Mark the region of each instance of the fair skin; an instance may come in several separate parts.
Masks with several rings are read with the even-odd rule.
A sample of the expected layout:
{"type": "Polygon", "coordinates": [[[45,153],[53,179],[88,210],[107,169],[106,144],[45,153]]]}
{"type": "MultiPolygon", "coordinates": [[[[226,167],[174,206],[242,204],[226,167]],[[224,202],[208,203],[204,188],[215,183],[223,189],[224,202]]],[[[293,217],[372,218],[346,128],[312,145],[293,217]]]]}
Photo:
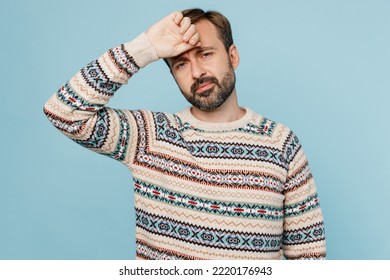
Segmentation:
{"type": "MultiPolygon", "coordinates": [[[[233,70],[237,68],[239,63],[239,55],[236,47],[232,45],[227,52],[219,37],[216,29],[212,23],[206,20],[201,20],[195,24],[191,24],[191,20],[187,17],[183,17],[182,12],[174,12],[153,25],[147,30],[146,35],[156,50],[157,54],[160,58],[167,58],[171,67],[173,75],[182,92],[190,93],[191,87],[198,78],[203,77],[214,77],[220,82],[231,66],[233,70]]],[[[236,89],[234,88],[231,94],[222,105],[214,109],[208,110],[204,110],[194,107],[190,108],[192,113],[197,119],[207,122],[222,123],[234,121],[239,119],[245,114],[245,110],[239,107],[237,97],[236,89]]],[[[197,98],[207,103],[215,97],[217,87],[214,83],[208,82],[204,82],[197,87],[194,93],[197,98]],[[207,91],[212,93],[206,95],[207,91]]]]}

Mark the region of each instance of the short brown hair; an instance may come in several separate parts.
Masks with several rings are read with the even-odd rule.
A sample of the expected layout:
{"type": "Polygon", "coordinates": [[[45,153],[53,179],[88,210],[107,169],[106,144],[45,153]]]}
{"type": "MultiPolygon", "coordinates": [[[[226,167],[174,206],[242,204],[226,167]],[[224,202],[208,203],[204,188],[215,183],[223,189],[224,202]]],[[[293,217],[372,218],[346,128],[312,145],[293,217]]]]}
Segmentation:
{"type": "MultiPolygon", "coordinates": [[[[222,14],[216,11],[205,11],[201,9],[197,8],[187,9],[182,11],[183,16],[190,18],[192,25],[202,20],[207,20],[213,24],[216,27],[219,38],[223,44],[227,52],[228,52],[231,45],[233,45],[233,39],[231,27],[229,20],[222,14]]],[[[170,67],[168,62],[166,58],[163,59],[169,67],[170,67]]]]}
{"type": "Polygon", "coordinates": [[[194,24],[202,20],[207,20],[211,22],[216,28],[220,39],[225,47],[226,51],[228,51],[233,42],[232,32],[230,24],[228,20],[225,16],[220,13],[216,11],[209,11],[205,12],[204,10],[197,8],[192,9],[187,9],[182,11],[183,16],[191,18],[191,23],[194,24]]]}

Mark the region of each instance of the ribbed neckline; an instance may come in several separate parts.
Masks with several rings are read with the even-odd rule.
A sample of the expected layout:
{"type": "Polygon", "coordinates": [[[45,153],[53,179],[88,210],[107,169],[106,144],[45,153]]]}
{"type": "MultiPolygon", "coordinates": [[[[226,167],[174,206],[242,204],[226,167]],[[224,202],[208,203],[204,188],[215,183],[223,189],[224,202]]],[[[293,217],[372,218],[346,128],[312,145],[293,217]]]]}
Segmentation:
{"type": "Polygon", "coordinates": [[[182,111],[175,114],[182,119],[183,123],[188,123],[192,126],[199,129],[207,131],[227,131],[237,129],[243,127],[249,123],[254,123],[254,119],[256,118],[256,114],[248,107],[241,107],[247,111],[244,116],[239,119],[235,121],[223,123],[215,123],[202,121],[193,116],[191,112],[191,107],[187,107],[182,111]]]}

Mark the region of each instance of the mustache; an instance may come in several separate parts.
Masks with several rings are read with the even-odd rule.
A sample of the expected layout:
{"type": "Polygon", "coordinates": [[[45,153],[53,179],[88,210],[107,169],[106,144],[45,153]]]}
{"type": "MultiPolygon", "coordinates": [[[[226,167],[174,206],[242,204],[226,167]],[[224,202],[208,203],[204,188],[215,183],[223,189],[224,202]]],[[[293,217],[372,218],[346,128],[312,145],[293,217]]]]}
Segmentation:
{"type": "Polygon", "coordinates": [[[214,77],[212,76],[208,76],[204,77],[201,77],[196,80],[192,85],[191,88],[191,92],[193,93],[197,92],[196,91],[202,84],[207,83],[213,83],[220,87],[219,81],[214,77]]]}

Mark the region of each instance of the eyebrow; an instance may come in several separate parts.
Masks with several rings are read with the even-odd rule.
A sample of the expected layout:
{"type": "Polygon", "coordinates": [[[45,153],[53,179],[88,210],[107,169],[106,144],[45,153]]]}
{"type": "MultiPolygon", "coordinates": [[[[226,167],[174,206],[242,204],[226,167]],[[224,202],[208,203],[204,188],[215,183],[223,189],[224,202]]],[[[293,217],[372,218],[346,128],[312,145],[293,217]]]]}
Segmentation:
{"type": "Polygon", "coordinates": [[[196,52],[198,53],[210,50],[215,50],[216,48],[211,46],[209,47],[199,47],[197,51],[196,52]]]}
{"type": "MultiPolygon", "coordinates": [[[[187,52],[183,52],[185,53],[178,55],[180,56],[172,57],[171,60],[171,66],[172,66],[176,63],[180,61],[187,60],[182,56],[187,52]]],[[[196,54],[198,54],[206,51],[215,50],[216,48],[211,46],[209,47],[200,47],[196,48],[196,54]]]]}

